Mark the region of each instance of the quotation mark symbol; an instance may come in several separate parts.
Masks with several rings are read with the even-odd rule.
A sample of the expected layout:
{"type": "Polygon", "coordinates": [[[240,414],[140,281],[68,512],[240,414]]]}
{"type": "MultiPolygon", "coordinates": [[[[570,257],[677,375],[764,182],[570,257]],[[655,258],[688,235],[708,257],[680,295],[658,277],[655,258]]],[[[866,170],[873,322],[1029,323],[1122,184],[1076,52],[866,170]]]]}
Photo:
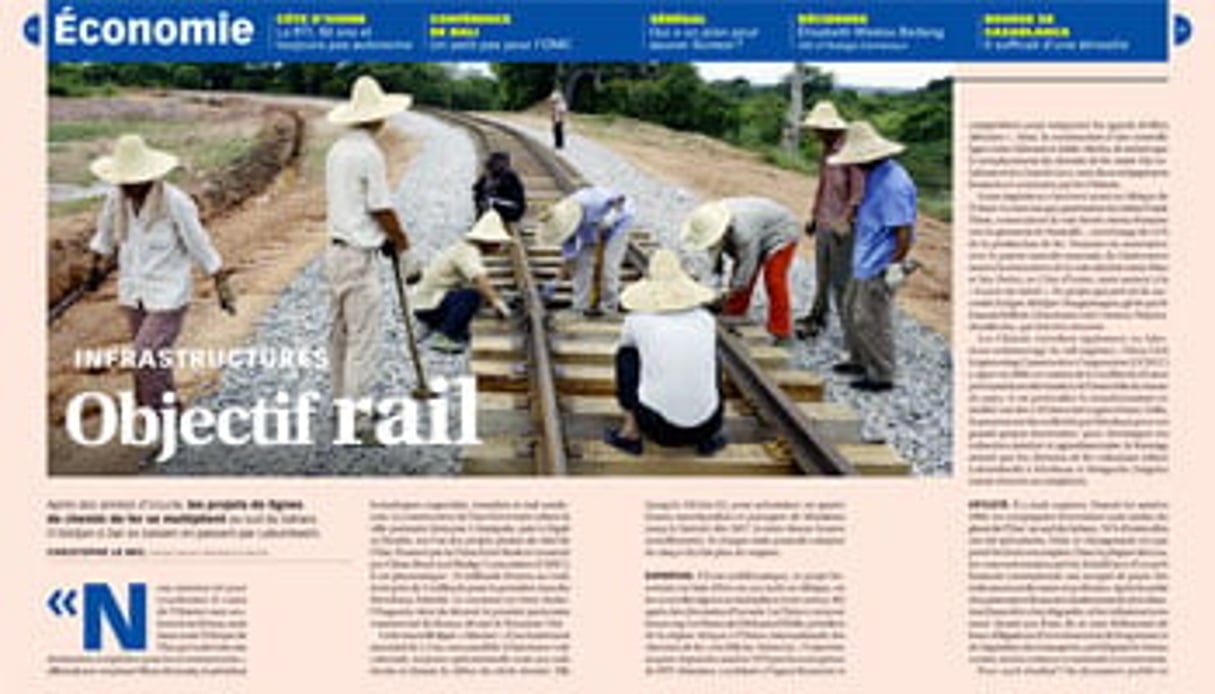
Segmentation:
{"type": "Polygon", "coordinates": [[[76,616],[77,612],[74,604],[78,591],[75,589],[64,590],[57,587],[49,596],[46,604],[48,608],[56,617],[71,616],[76,616]]]}

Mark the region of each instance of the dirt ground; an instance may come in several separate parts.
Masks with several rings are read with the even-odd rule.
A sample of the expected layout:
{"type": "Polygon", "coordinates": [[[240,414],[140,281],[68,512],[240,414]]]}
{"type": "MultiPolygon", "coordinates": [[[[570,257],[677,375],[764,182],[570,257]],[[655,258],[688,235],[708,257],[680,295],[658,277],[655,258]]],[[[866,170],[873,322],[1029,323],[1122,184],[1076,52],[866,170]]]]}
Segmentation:
{"type": "MultiPolygon", "coordinates": [[[[567,124],[567,132],[590,137],[608,147],[648,174],[675,183],[707,197],[762,195],[778,201],[801,215],[807,215],[817,182],[814,178],[765,163],[759,155],[701,135],[674,131],[655,125],[629,119],[574,116],[567,124]]],[[[899,295],[899,304],[922,323],[948,338],[951,334],[951,297],[952,225],[922,214],[911,256],[923,263],[923,268],[910,279],[899,295]]],[[[520,124],[543,129],[549,127],[545,114],[532,112],[490,114],[520,124]]],[[[799,251],[809,259],[813,259],[813,245],[805,238],[799,251]]]]}
{"type": "MultiPolygon", "coordinates": [[[[203,101],[174,95],[155,97],[140,93],[127,98],[79,99],[52,99],[50,106],[50,142],[48,148],[48,177],[53,187],[90,193],[107,191],[109,187],[94,180],[88,166],[95,157],[108,153],[114,139],[123,132],[139,132],[151,145],[177,153],[183,164],[170,174],[170,180],[196,198],[204,223],[266,189],[293,158],[302,126],[289,112],[233,97],[203,101]],[[149,112],[160,119],[149,119],[149,112]]],[[[47,305],[54,305],[86,280],[90,264],[88,246],[103,198],[91,195],[67,201],[49,203],[47,305]]]]}
{"type": "MultiPolygon", "coordinates": [[[[325,123],[323,109],[294,102],[289,105],[302,112],[307,122],[303,150],[296,166],[285,170],[265,192],[219,215],[207,225],[226,266],[235,271],[231,281],[238,298],[238,314],[234,318],[219,310],[211,281],[196,275],[195,296],[177,345],[197,349],[219,349],[240,346],[252,335],[259,319],[302,267],[325,247],[324,158],[329,144],[339,135],[338,129],[325,123]]],[[[48,463],[51,474],[98,474],[136,472],[141,452],[115,445],[91,449],[81,448],[68,440],[62,423],[67,401],[72,395],[87,390],[111,392],[131,389],[130,373],[114,369],[101,373],[84,373],[73,367],[74,350],[81,348],[128,345],[129,336],[116,301],[116,285],[111,278],[102,289],[72,308],[48,330],[48,463]]],[[[388,154],[390,181],[398,180],[418,146],[396,131],[386,130],[379,136],[388,154]]],[[[187,402],[217,385],[219,374],[216,370],[180,370],[176,373],[178,390],[187,402]]]]}

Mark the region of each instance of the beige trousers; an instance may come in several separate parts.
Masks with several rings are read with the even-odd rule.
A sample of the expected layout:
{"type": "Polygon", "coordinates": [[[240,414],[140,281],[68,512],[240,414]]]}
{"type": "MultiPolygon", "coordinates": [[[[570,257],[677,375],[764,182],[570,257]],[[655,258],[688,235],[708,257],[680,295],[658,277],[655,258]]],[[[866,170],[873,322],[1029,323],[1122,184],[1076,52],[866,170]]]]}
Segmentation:
{"type": "Polygon", "coordinates": [[[378,249],[362,249],[331,244],[325,253],[324,268],[329,285],[331,301],[330,312],[329,357],[333,398],[360,398],[368,395],[375,376],[380,338],[381,287],[379,283],[377,263],[378,249]]]}

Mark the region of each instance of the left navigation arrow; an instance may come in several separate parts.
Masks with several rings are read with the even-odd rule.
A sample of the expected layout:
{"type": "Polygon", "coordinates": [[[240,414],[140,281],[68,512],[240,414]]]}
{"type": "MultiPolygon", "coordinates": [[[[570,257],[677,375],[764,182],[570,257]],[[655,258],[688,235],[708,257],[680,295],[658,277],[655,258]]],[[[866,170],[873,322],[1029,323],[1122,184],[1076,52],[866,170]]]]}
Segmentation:
{"type": "Polygon", "coordinates": [[[25,21],[23,25],[23,34],[27,42],[38,47],[41,43],[42,26],[40,14],[35,13],[29,16],[25,21]]]}

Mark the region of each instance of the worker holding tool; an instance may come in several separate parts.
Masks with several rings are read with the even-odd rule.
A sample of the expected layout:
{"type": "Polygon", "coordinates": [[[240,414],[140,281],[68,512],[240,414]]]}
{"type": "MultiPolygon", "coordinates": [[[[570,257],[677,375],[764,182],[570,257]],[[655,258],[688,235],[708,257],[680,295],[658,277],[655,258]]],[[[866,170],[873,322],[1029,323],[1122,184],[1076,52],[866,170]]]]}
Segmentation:
{"type": "MultiPolygon", "coordinates": [[[[141,407],[176,409],[181,403],[164,401],[175,391],[172,367],[147,356],[172,348],[181,330],[193,292],[191,265],[198,264],[213,280],[220,308],[234,316],[237,303],[221,258],[200,221],[198,209],[189,195],[162,179],[179,164],[176,155],[149,147],[139,135],[130,134],[119,137],[112,154],[95,160],[90,169],[99,178],[115,187],[107,194],[89,247],[94,257],[85,288],[95,292],[105,279],[104,259],[118,255],[118,301],[127,319],[139,365],[133,370],[135,397],[141,407]]],[[[144,459],[153,460],[159,456],[159,447],[144,459]]]]}
{"type": "Polygon", "coordinates": [[[893,389],[896,370],[896,349],[893,315],[895,293],[919,265],[907,257],[914,242],[914,228],[917,217],[917,189],[910,175],[895,158],[905,150],[904,145],[883,138],[869,122],[857,121],[849,126],[844,146],[827,160],[832,166],[855,165],[865,172],[865,191],[855,218],[855,238],[852,261],[852,277],[845,294],[845,335],[850,357],[832,367],[836,373],[860,376],[849,385],[862,392],[881,393],[893,389]]]}
{"type": "Polygon", "coordinates": [[[463,352],[467,347],[470,337],[469,326],[483,302],[493,307],[500,318],[508,319],[513,311],[492,285],[483,261],[484,255],[504,252],[512,240],[499,214],[489,209],[477,222],[462,240],[446,248],[428,265],[415,289],[413,304],[416,317],[436,333],[427,344],[435,351],[452,354],[463,352]]]}
{"type": "MultiPolygon", "coordinates": [[[[564,262],[562,278],[573,277],[573,308],[588,317],[595,317],[619,310],[620,274],[628,244],[628,233],[635,216],[633,202],[623,194],[604,187],[585,187],[557,202],[540,216],[539,238],[542,243],[560,246],[564,262]]],[[[546,288],[546,293],[551,293],[551,288],[546,288]]]]}
{"type": "Polygon", "coordinates": [[[684,224],[681,236],[684,243],[693,249],[707,252],[715,275],[724,276],[724,258],[728,256],[733,262],[728,291],[720,305],[720,312],[726,316],[743,316],[749,308],[755,283],[762,272],[768,296],[768,330],[778,345],[790,345],[793,332],[789,277],[797,246],[800,224],[792,212],[774,201],[760,197],[738,197],[709,202],[696,208],[684,224]]]}
{"type": "MultiPolygon", "coordinates": [[[[349,128],[330,148],[326,163],[327,224],[330,242],[324,257],[324,269],[330,292],[330,315],[329,356],[333,398],[359,399],[368,396],[379,363],[381,295],[377,257],[380,253],[392,257],[409,249],[409,241],[395,210],[387,179],[385,157],[375,138],[388,118],[409,108],[413,100],[405,94],[386,94],[372,77],[362,76],[354,82],[350,100],[329,111],[328,121],[349,128]]],[[[371,417],[361,415],[355,427],[360,439],[366,440],[372,429],[371,417]]]]}
{"type": "Polygon", "coordinates": [[[505,223],[512,224],[523,218],[527,208],[525,190],[521,179],[512,167],[509,152],[494,152],[489,155],[483,172],[473,186],[474,202],[478,218],[490,209],[497,211],[505,223]]]}

